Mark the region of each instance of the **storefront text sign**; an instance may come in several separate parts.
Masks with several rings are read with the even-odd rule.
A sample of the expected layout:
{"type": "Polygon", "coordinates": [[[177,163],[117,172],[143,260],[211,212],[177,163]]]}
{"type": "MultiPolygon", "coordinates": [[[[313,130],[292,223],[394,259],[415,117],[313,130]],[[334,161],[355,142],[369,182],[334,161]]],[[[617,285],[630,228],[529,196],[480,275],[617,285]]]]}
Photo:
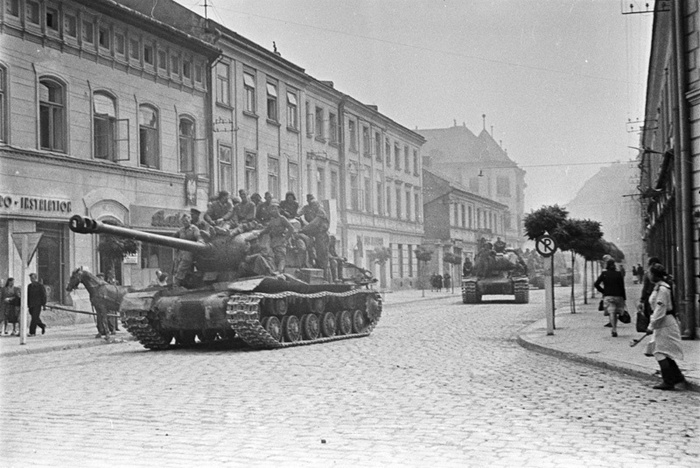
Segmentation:
{"type": "Polygon", "coordinates": [[[72,211],[72,204],[70,200],[13,195],[0,194],[0,212],[13,213],[47,213],[70,214],[72,211]]]}

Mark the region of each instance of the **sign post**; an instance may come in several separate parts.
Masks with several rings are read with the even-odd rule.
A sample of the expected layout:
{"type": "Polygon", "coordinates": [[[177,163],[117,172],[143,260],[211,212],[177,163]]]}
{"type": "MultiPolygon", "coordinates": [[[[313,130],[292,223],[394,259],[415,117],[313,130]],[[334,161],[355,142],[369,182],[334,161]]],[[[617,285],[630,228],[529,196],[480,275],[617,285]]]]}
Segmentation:
{"type": "Polygon", "coordinates": [[[26,344],[27,328],[28,302],[28,287],[29,281],[26,271],[36,251],[39,242],[43,234],[42,232],[30,232],[26,233],[13,233],[12,238],[21,260],[21,278],[22,286],[20,316],[20,345],[26,344]]]}
{"type": "Polygon", "coordinates": [[[553,237],[546,235],[536,238],[536,251],[543,257],[550,260],[544,262],[545,310],[547,325],[547,335],[553,335],[555,327],[554,306],[554,283],[553,279],[554,261],[553,256],[557,249],[557,244],[553,237]]]}

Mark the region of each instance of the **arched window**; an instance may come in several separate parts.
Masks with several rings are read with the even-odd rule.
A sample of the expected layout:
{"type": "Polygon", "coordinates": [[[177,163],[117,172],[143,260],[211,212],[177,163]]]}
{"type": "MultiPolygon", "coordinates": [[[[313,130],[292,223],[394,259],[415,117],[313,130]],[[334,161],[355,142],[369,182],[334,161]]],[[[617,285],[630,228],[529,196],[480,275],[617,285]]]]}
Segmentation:
{"type": "Polygon", "coordinates": [[[110,96],[103,93],[96,92],[93,97],[93,114],[94,136],[94,158],[116,161],[116,104],[114,99],[110,96]]]}
{"type": "Polygon", "coordinates": [[[186,117],[181,117],[179,123],[179,146],[180,156],[180,172],[189,173],[195,172],[195,125],[194,121],[186,117]]]}
{"type": "Polygon", "coordinates": [[[57,151],[65,151],[66,147],[66,137],[65,124],[66,120],[65,99],[65,92],[63,86],[53,80],[47,79],[41,79],[39,87],[40,115],[40,147],[43,149],[57,151]]]}
{"type": "Polygon", "coordinates": [[[145,105],[141,105],[139,109],[139,131],[140,153],[140,165],[158,169],[160,168],[159,153],[159,137],[158,114],[157,110],[150,106],[145,105]]]}

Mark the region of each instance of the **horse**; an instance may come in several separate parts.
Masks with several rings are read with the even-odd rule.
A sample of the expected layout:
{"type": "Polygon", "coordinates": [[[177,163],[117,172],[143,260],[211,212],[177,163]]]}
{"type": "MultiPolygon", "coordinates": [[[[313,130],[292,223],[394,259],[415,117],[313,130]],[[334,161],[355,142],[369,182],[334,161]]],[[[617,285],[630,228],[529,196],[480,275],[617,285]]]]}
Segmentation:
{"type": "Polygon", "coordinates": [[[118,314],[121,302],[125,294],[133,290],[133,288],[124,286],[113,285],[93,274],[81,266],[73,271],[66,288],[68,292],[73,291],[82,283],[88,291],[91,303],[97,314],[97,322],[98,336],[113,334],[117,327],[116,320],[110,320],[109,313],[118,314]]]}

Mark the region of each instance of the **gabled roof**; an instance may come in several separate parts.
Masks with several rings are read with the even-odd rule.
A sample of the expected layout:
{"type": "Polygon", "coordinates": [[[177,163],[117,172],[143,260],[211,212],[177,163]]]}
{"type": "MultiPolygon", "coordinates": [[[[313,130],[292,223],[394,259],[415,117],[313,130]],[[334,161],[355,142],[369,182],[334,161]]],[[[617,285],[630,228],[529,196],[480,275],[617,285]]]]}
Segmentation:
{"type": "Polygon", "coordinates": [[[434,193],[425,193],[423,197],[426,203],[446,195],[453,192],[471,199],[477,201],[502,209],[508,209],[508,206],[499,202],[473,193],[466,187],[452,179],[447,175],[438,171],[433,168],[429,169],[423,168],[424,182],[424,193],[429,184],[429,179],[432,177],[441,185],[440,190],[434,190],[434,193]]]}

